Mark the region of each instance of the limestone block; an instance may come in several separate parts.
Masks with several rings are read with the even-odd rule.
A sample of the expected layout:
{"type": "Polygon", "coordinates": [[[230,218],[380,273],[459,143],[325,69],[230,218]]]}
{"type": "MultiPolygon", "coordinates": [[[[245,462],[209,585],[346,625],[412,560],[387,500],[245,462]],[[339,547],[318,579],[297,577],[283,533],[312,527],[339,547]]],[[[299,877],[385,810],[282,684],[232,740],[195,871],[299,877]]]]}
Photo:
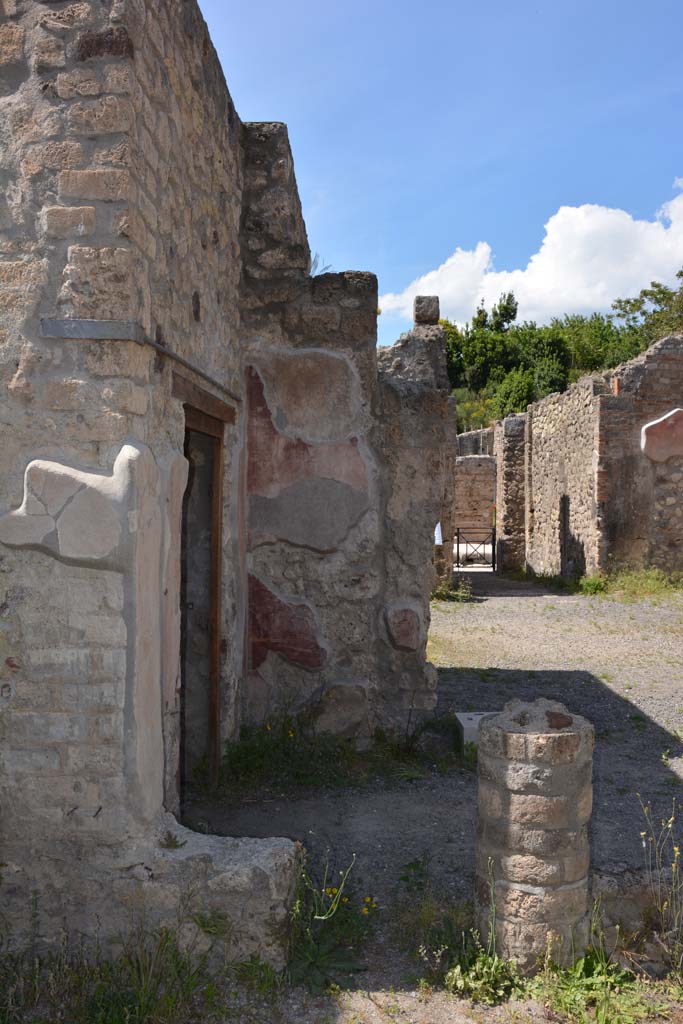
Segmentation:
{"type": "Polygon", "coordinates": [[[72,71],[62,73],[57,76],[56,85],[58,95],[61,99],[68,100],[77,97],[87,97],[98,96],[103,89],[98,74],[94,68],[80,68],[72,71]]]}
{"type": "Polygon", "coordinates": [[[57,301],[70,313],[76,317],[117,320],[127,320],[131,318],[133,307],[132,254],[128,249],[111,247],[97,248],[82,246],[69,246],[64,274],[64,282],[57,301]]]}
{"type": "Polygon", "coordinates": [[[33,66],[36,71],[51,70],[65,66],[66,61],[64,45],[62,41],[51,36],[47,36],[34,43],[32,60],[33,66]]]}
{"type": "Polygon", "coordinates": [[[28,176],[34,176],[46,170],[62,170],[76,167],[83,162],[83,149],[80,143],[72,141],[52,141],[31,146],[21,164],[22,173],[28,176]]]}
{"type": "Polygon", "coordinates": [[[113,169],[64,171],[59,176],[59,192],[62,197],[100,200],[113,202],[126,200],[129,196],[130,184],[130,178],[127,171],[113,169]]]}
{"type": "Polygon", "coordinates": [[[65,238],[90,235],[95,231],[96,223],[96,212],[94,207],[61,207],[55,206],[45,208],[42,213],[42,221],[44,230],[47,236],[55,238],[65,238]]]}
{"type": "Polygon", "coordinates": [[[683,456],[683,408],[676,408],[665,415],[643,426],[641,433],[641,450],[653,461],[659,463],[665,462],[670,458],[683,456]]]}
{"type": "Polygon", "coordinates": [[[439,296],[416,296],[414,300],[414,320],[415,324],[438,324],[440,314],[439,301],[439,296]]]}
{"type": "Polygon", "coordinates": [[[0,66],[19,62],[23,60],[24,52],[24,45],[25,33],[23,28],[17,25],[9,24],[0,25],[0,66]]]}
{"type": "Polygon", "coordinates": [[[132,106],[127,99],[115,96],[107,96],[90,102],[81,102],[73,104],[69,110],[68,117],[69,127],[73,132],[90,136],[128,132],[132,126],[134,118],[132,106]]]}

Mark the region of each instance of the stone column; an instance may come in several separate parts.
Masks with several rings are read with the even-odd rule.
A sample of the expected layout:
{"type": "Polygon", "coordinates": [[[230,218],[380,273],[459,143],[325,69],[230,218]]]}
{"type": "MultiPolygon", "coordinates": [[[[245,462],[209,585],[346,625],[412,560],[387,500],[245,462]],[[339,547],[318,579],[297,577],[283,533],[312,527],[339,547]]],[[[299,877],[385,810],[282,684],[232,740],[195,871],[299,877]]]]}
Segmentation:
{"type": "Polygon", "coordinates": [[[477,920],[484,942],[488,940],[491,921],[495,918],[496,947],[499,955],[515,960],[523,970],[532,970],[549,948],[553,960],[567,964],[585,951],[589,935],[590,911],[588,897],[589,842],[588,827],[592,804],[592,775],[593,727],[587,720],[569,713],[564,705],[541,698],[532,703],[513,701],[502,712],[483,721],[479,733],[479,813],[476,873],[477,920]],[[490,904],[493,891],[496,914],[490,904]]]}

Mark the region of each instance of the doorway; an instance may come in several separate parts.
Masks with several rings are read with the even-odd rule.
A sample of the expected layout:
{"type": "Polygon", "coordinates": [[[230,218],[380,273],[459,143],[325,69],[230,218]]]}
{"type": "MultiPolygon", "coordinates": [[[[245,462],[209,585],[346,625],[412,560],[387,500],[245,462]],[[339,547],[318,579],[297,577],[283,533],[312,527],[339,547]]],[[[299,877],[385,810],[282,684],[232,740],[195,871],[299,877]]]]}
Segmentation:
{"type": "Polygon", "coordinates": [[[220,751],[220,715],[219,710],[221,639],[220,633],[221,599],[223,441],[224,422],[185,404],[185,437],[184,452],[189,464],[188,481],[183,503],[181,554],[181,661],[180,786],[181,798],[200,774],[214,784],[218,776],[220,751]]]}

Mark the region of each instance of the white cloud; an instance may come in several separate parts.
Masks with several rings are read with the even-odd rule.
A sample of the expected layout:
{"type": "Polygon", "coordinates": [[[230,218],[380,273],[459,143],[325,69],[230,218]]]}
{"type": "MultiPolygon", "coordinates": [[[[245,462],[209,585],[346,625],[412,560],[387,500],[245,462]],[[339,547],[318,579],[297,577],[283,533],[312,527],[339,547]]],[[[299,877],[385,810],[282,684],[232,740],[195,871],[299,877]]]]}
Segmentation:
{"type": "Polygon", "coordinates": [[[519,320],[534,320],[539,323],[548,322],[555,314],[607,311],[615,298],[633,295],[655,279],[671,285],[683,263],[683,197],[683,192],[666,203],[652,220],[638,220],[623,210],[588,204],[577,207],[563,206],[546,222],[543,243],[524,268],[501,272],[495,269],[490,244],[480,241],[473,250],[457,249],[442,265],[416,279],[400,293],[388,293],[380,297],[380,308],[388,318],[412,320],[412,299],[419,294],[436,294],[440,295],[442,315],[461,323],[470,319],[482,298],[488,307],[505,291],[513,290],[519,303],[519,320]]]}

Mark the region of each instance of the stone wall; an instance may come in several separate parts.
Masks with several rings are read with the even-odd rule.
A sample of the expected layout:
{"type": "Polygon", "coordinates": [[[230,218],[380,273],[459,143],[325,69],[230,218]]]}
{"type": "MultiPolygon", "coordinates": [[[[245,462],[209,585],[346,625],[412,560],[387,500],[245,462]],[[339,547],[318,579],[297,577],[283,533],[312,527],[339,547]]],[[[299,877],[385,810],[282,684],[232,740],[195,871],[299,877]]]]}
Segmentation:
{"type": "Polygon", "coordinates": [[[562,394],[554,394],[528,408],[526,427],[526,563],[537,574],[570,574],[596,571],[601,565],[600,543],[595,494],[596,457],[598,438],[598,394],[601,384],[594,378],[584,378],[562,394]]]}
{"type": "Polygon", "coordinates": [[[0,37],[0,351],[2,374],[2,612],[0,687],[2,908],[18,937],[28,926],[29,893],[39,891],[39,933],[55,938],[62,925],[88,934],[99,916],[102,942],[126,928],[132,907],[143,910],[149,924],[174,920],[190,889],[198,886],[206,913],[218,904],[234,918],[236,950],[260,950],[272,960],[283,956],[277,921],[283,921],[299,868],[297,850],[287,841],[230,841],[185,835],[177,852],[159,843],[166,831],[184,832],[167,810],[178,807],[180,522],[185,476],[183,399],[175,392],[178,375],[198,391],[204,411],[219,409],[224,423],[224,474],[221,721],[224,736],[236,732],[246,606],[245,531],[240,529],[244,426],[240,413],[242,372],[239,331],[245,130],[235,113],[197,4],[135,0],[49,4],[4,3],[0,37]],[[244,889],[254,892],[247,910],[244,889]]]}
{"type": "Polygon", "coordinates": [[[282,261],[270,277],[260,274],[249,282],[246,350],[249,419],[247,469],[250,583],[249,672],[243,698],[248,719],[260,721],[280,713],[305,713],[318,728],[367,740],[377,726],[403,730],[434,704],[435,677],[425,662],[431,583],[431,549],[443,484],[442,454],[447,403],[443,374],[444,342],[441,327],[419,325],[397,346],[380,354],[381,372],[377,368],[376,329],[377,291],[373,275],[339,274],[297,280],[295,266],[284,279],[282,261]],[[292,295],[292,304],[255,301],[270,295],[292,295]]]}
{"type": "Polygon", "coordinates": [[[683,460],[680,454],[673,454],[663,462],[652,461],[641,449],[640,440],[643,425],[664,416],[683,402],[683,335],[662,339],[640,356],[605,375],[607,390],[599,399],[599,461],[597,475],[597,499],[603,539],[603,563],[607,566],[624,564],[657,566],[666,571],[683,570],[683,460]]]}
{"type": "Polygon", "coordinates": [[[603,375],[581,380],[561,395],[553,395],[529,407],[527,419],[526,458],[526,558],[528,566],[536,573],[596,572],[622,565],[656,565],[669,572],[683,567],[683,463],[676,453],[660,463],[651,459],[640,448],[641,431],[646,424],[666,415],[679,404],[683,388],[683,337],[673,336],[660,340],[639,357],[603,375]]]}
{"type": "Polygon", "coordinates": [[[458,456],[477,455],[494,455],[494,429],[490,427],[464,432],[457,435],[458,456]]]}
{"type": "Polygon", "coordinates": [[[205,913],[228,911],[234,926],[232,956],[257,951],[276,963],[283,957],[282,926],[298,873],[299,853],[287,840],[230,840],[194,835],[178,825],[181,670],[181,531],[188,465],[183,453],[189,407],[218,429],[223,458],[222,491],[222,566],[213,648],[221,664],[216,712],[221,740],[237,735],[243,710],[256,720],[268,710],[306,707],[320,726],[366,739],[376,724],[403,729],[434,703],[434,673],[425,661],[432,536],[442,496],[447,384],[437,301],[424,299],[415,327],[378,371],[376,347],[377,282],[369,273],[309,276],[310,256],[285,126],[240,123],[195,0],[83,0],[77,3],[4,0],[0,36],[0,355],[2,366],[0,669],[0,861],[3,867],[2,909],[18,938],[27,929],[31,891],[40,892],[39,934],[55,939],[62,926],[90,934],[99,918],[103,944],[125,929],[134,906],[150,925],[173,922],[191,890],[205,913]]]}
{"type": "Polygon", "coordinates": [[[497,566],[502,572],[525,568],[525,448],[526,414],[514,414],[496,423],[494,447],[496,460],[496,520],[497,566]]]}
{"type": "Polygon", "coordinates": [[[492,456],[469,455],[457,457],[455,465],[453,528],[475,533],[490,532],[494,521],[494,509],[496,490],[496,459],[492,456]]]}

